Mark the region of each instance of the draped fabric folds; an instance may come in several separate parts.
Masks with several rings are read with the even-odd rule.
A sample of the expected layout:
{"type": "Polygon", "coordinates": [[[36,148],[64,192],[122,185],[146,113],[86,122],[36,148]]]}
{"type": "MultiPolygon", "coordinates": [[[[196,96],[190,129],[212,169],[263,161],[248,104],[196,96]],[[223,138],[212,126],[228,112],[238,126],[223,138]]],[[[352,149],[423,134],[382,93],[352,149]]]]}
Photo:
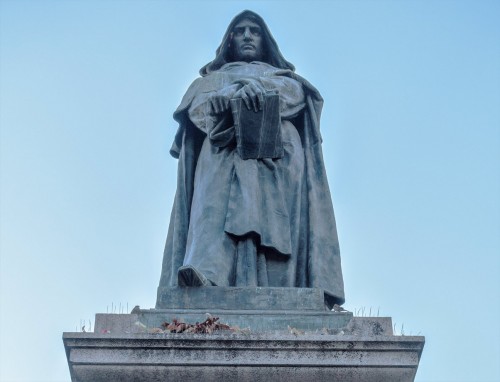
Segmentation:
{"type": "Polygon", "coordinates": [[[338,241],[332,204],[322,156],[319,123],[323,100],[317,90],[304,79],[290,70],[278,69],[264,63],[228,63],[217,71],[196,80],[188,90],[174,116],[180,125],[170,154],[179,159],[177,189],[165,248],[160,287],[177,286],[177,270],[184,265],[193,265],[217,286],[242,286],[318,287],[324,290],[328,305],[345,302],[338,241]],[[242,76],[280,94],[281,124],[285,155],[279,159],[241,159],[236,150],[232,120],[224,121],[208,112],[207,103],[210,92],[225,88],[229,91],[242,76]]]}

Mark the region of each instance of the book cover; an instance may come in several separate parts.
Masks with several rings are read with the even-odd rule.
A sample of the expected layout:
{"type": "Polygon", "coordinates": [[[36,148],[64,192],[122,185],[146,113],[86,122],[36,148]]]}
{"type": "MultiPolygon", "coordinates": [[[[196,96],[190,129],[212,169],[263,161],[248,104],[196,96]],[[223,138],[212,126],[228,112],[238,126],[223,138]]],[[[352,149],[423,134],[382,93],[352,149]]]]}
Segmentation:
{"type": "Polygon", "coordinates": [[[279,95],[274,92],[269,92],[264,95],[264,101],[261,110],[256,111],[248,109],[241,98],[231,99],[231,106],[236,134],[237,150],[242,159],[259,159],[270,158],[275,159],[283,157],[283,147],[281,129],[279,95]]]}

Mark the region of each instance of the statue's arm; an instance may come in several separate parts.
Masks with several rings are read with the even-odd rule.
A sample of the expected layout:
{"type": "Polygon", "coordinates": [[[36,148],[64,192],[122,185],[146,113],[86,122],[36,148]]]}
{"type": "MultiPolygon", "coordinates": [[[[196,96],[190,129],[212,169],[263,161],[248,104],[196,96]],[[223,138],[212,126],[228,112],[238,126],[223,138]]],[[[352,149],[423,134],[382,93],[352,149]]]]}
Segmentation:
{"type": "Polygon", "coordinates": [[[272,76],[270,77],[262,77],[259,79],[266,89],[277,91],[280,97],[280,107],[281,117],[284,119],[295,117],[305,106],[305,96],[302,84],[291,78],[283,76],[272,76]]]}
{"type": "Polygon", "coordinates": [[[201,89],[194,95],[192,100],[188,109],[188,114],[190,119],[194,125],[207,134],[209,134],[211,127],[216,125],[218,121],[222,118],[229,108],[229,100],[233,97],[235,93],[242,85],[232,84],[230,85],[221,87],[220,89],[201,89]]]}
{"type": "Polygon", "coordinates": [[[302,84],[295,80],[289,77],[275,75],[275,76],[252,78],[245,78],[238,81],[243,86],[235,93],[235,97],[241,97],[246,104],[247,108],[256,110],[262,108],[263,94],[270,91],[279,93],[280,99],[280,107],[281,117],[284,119],[295,117],[305,106],[305,97],[302,84]]]}

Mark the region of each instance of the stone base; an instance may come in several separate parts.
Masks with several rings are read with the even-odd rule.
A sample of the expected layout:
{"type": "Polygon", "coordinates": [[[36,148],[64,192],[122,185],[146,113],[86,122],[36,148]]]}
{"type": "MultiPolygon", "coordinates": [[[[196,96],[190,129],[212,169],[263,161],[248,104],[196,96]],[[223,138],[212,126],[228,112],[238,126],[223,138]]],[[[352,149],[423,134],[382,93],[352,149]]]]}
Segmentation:
{"type": "Polygon", "coordinates": [[[197,334],[120,334],[64,333],[63,337],[73,382],[182,381],[236,381],[240,382],[281,381],[293,382],[318,381],[369,382],[414,381],[424,342],[423,337],[357,335],[283,334],[262,335],[224,334],[201,335],[197,334]]]}
{"type": "Polygon", "coordinates": [[[393,336],[391,318],[352,317],[350,312],[335,313],[325,310],[322,292],[316,289],[256,288],[230,288],[208,287],[204,288],[172,288],[159,301],[160,309],[134,309],[132,314],[96,314],[95,333],[64,333],[63,338],[72,380],[76,382],[179,381],[239,381],[243,382],[278,381],[294,382],[321,381],[365,382],[372,381],[414,381],[425,338],[418,336],[393,336]],[[219,317],[221,322],[241,329],[218,331],[211,334],[165,333],[158,330],[163,322],[170,322],[175,318],[190,324],[206,320],[206,312],[219,317]],[[186,309],[187,304],[196,309],[186,309]]]}
{"type": "Polygon", "coordinates": [[[192,309],[243,310],[255,310],[326,311],[324,292],[317,288],[294,288],[272,287],[158,287],[156,309],[192,309]]]}

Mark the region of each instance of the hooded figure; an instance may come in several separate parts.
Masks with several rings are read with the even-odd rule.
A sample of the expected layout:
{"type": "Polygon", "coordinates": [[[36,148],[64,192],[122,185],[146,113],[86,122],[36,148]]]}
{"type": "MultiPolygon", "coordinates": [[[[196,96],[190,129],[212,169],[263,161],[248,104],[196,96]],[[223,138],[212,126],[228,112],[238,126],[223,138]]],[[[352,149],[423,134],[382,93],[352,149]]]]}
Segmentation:
{"type": "Polygon", "coordinates": [[[172,156],[179,159],[177,189],[169,227],[158,294],[157,308],[162,308],[159,297],[172,286],[244,286],[321,288],[325,294],[325,303],[330,307],[344,302],[343,282],[334,214],[322,156],[319,122],[323,100],[317,90],[303,78],[295,74],[293,65],[285,60],[263,19],[252,11],[243,11],[232,20],[216,53],[216,58],[200,70],[201,75],[189,88],[174,115],[179,127],[171,151],[172,156]],[[264,115],[264,125],[272,118],[266,113],[270,108],[268,94],[276,94],[278,150],[276,155],[244,160],[239,142],[248,130],[238,120],[241,110],[236,110],[239,104],[249,119],[264,115]]]}

